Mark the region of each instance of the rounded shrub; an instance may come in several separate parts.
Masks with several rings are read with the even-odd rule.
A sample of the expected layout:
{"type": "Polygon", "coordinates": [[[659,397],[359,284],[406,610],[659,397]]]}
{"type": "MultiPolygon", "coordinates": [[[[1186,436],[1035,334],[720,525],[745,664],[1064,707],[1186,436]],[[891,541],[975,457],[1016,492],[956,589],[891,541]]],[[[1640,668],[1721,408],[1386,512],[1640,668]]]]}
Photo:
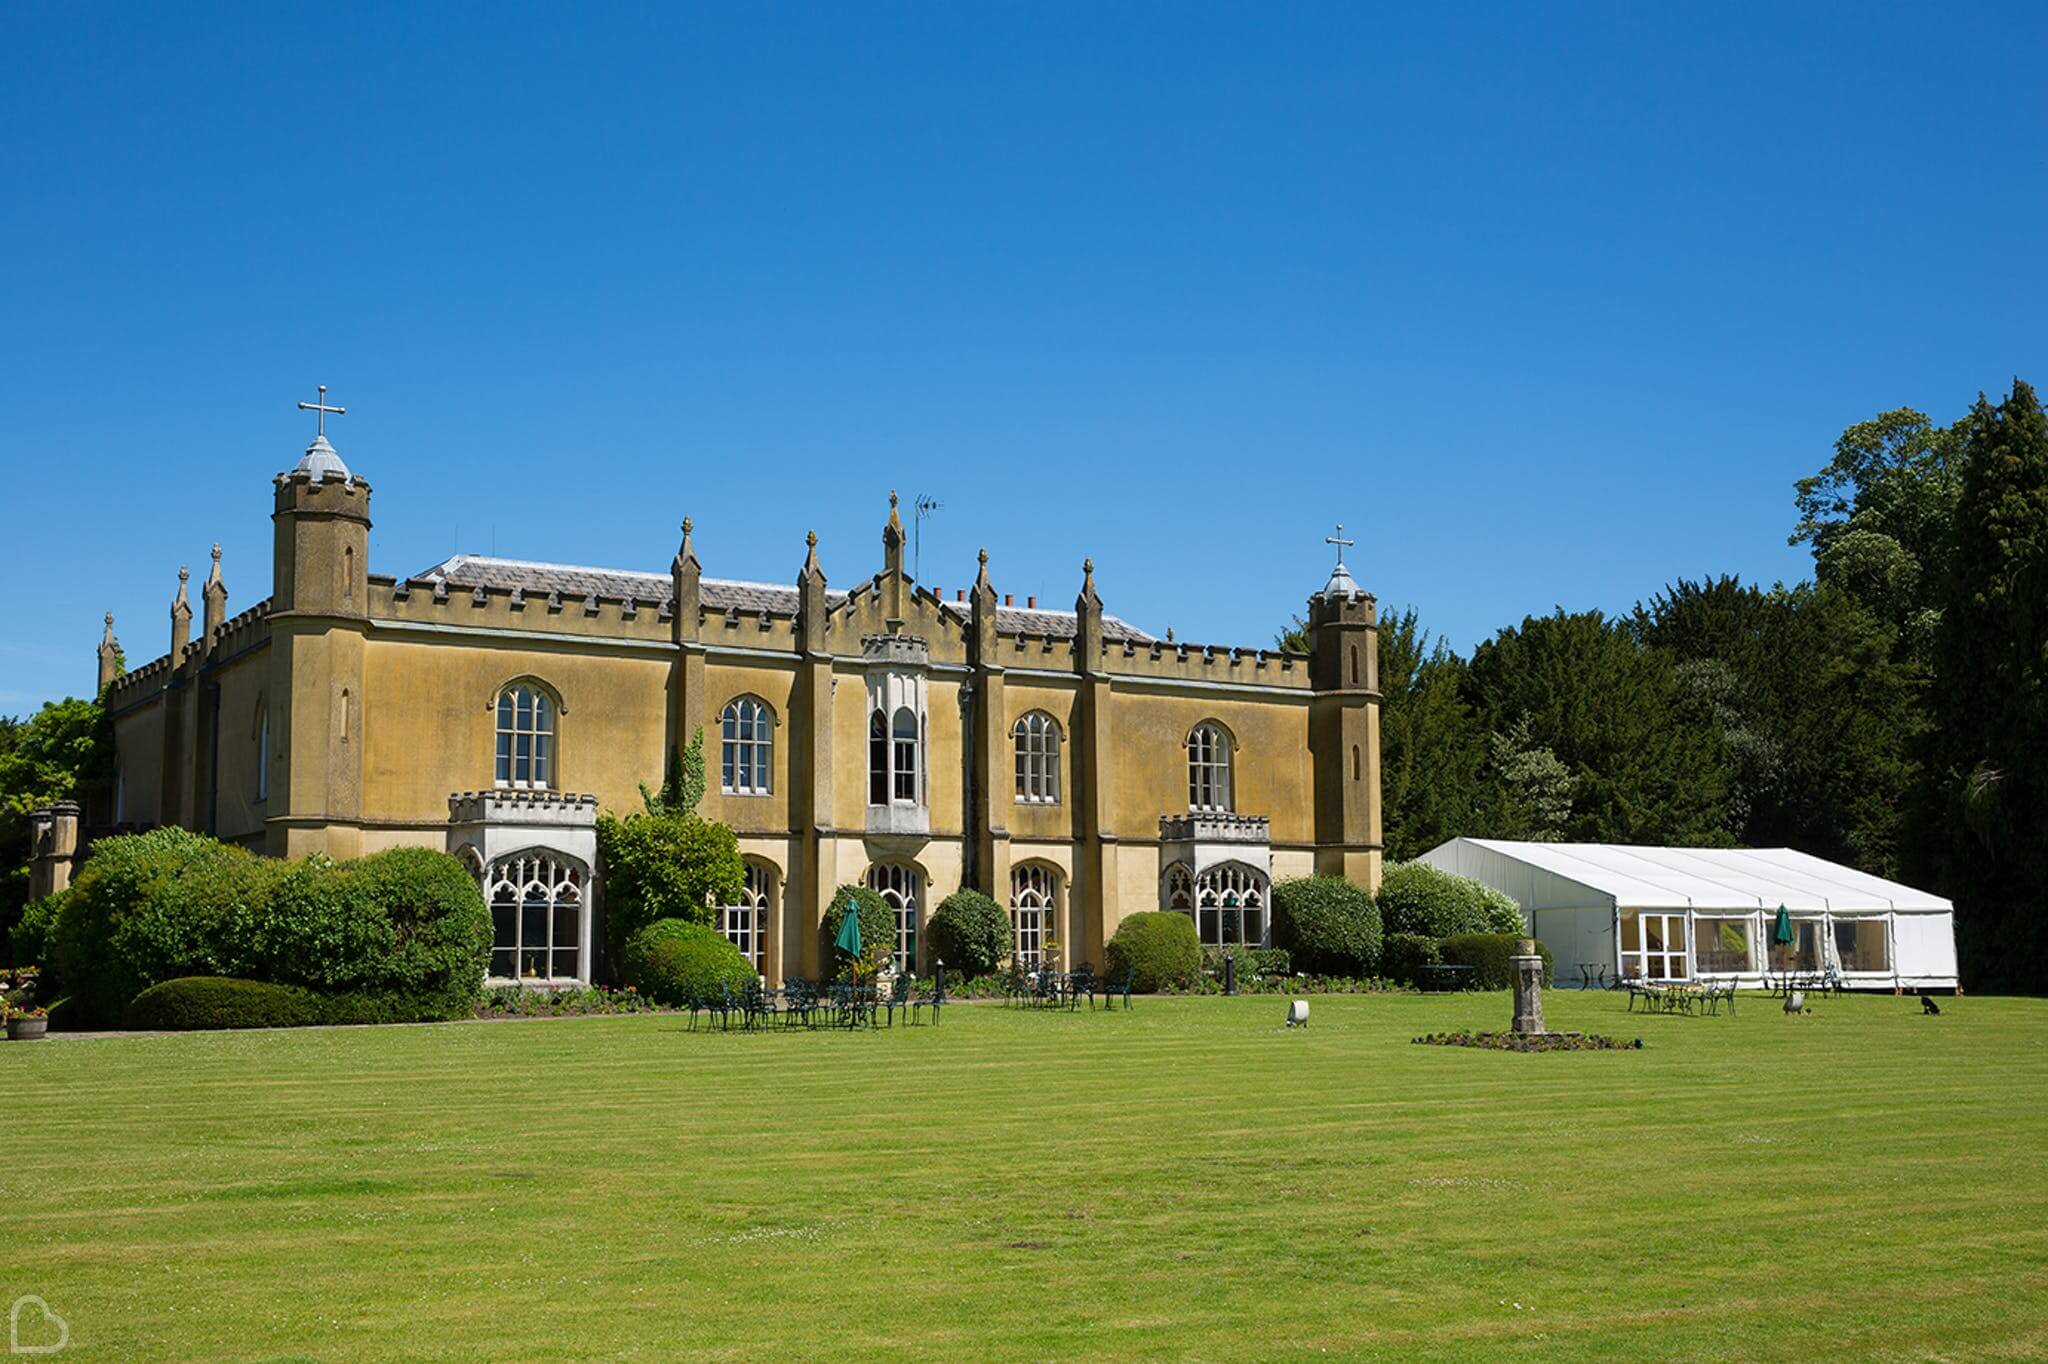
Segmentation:
{"type": "Polygon", "coordinates": [[[1282,880],[1273,886],[1273,935],[1275,943],[1289,952],[1294,969],[1313,973],[1346,976],[1369,976],[1379,972],[1383,930],[1380,912],[1367,892],[1343,878],[1322,876],[1282,880]]]}
{"type": "Polygon", "coordinates": [[[1436,939],[1426,935],[1398,932],[1386,934],[1383,945],[1381,970],[1384,975],[1403,984],[1413,985],[1418,983],[1423,968],[1439,964],[1442,960],[1436,939]]]}
{"type": "Polygon", "coordinates": [[[942,960],[963,978],[989,974],[1011,955],[1013,947],[1009,915],[994,899],[976,890],[962,889],[946,897],[933,913],[928,926],[929,958],[934,961],[942,960]]]}
{"type": "MultiPolygon", "coordinates": [[[[1471,983],[1473,988],[1485,990],[1510,989],[1514,982],[1514,972],[1509,960],[1519,953],[1520,934],[1502,933],[1459,934],[1445,938],[1437,946],[1443,963],[1469,966],[1473,968],[1471,983]]],[[[1553,980],[1553,963],[1551,951],[1539,941],[1535,948],[1544,961],[1543,982],[1547,987],[1553,980]]]]}
{"type": "Polygon", "coordinates": [[[757,976],[752,966],[731,942],[708,926],[678,919],[663,919],[641,929],[628,939],[620,953],[619,968],[622,981],[656,1003],[678,1007],[716,995],[722,985],[736,995],[757,976]]]}
{"type": "Polygon", "coordinates": [[[1406,862],[1387,869],[1376,897],[1384,932],[1416,934],[1437,938],[1470,933],[1521,932],[1525,929],[1521,910],[1509,896],[1472,878],[1460,876],[1422,862],[1406,862]]]}
{"type": "Polygon", "coordinates": [[[57,988],[51,957],[55,927],[60,912],[70,893],[69,889],[28,903],[9,933],[10,960],[16,966],[37,966],[42,969],[45,992],[57,988]]]}
{"type": "Polygon", "coordinates": [[[864,885],[843,884],[836,888],[821,925],[822,961],[833,963],[834,975],[847,964],[845,955],[836,946],[841,927],[850,907],[857,907],[862,941],[862,959],[870,969],[875,968],[895,950],[897,927],[895,913],[879,893],[864,885]]]}
{"type": "Polygon", "coordinates": [[[305,988],[236,978],[206,977],[179,977],[142,990],[125,1008],[125,1026],[140,1030],[193,1030],[306,1026],[326,1021],[323,997],[305,988]]]}
{"type": "Polygon", "coordinates": [[[1107,945],[1105,953],[1108,977],[1117,981],[1128,971],[1133,991],[1155,992],[1163,988],[1187,986],[1201,969],[1202,950],[1193,920],[1187,914],[1159,911],[1144,911],[1125,916],[1107,945]]]}

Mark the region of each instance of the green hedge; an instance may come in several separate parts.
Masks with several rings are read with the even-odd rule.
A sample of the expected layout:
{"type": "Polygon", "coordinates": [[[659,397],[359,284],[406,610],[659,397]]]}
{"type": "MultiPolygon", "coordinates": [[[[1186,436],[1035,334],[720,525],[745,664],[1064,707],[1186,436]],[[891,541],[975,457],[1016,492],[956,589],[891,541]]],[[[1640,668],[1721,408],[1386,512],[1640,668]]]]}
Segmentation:
{"type": "Polygon", "coordinates": [[[833,891],[832,900],[821,925],[821,961],[833,963],[831,974],[836,975],[846,964],[845,956],[836,947],[837,938],[849,905],[858,905],[862,942],[862,957],[871,970],[896,949],[896,915],[879,893],[863,885],[842,884],[833,891]]]}
{"type": "Polygon", "coordinates": [[[236,978],[182,977],[157,984],[141,992],[127,1006],[124,1019],[126,1027],[143,1030],[190,1030],[308,1026],[326,1021],[322,996],[309,989],[236,978]]]}
{"type": "Polygon", "coordinates": [[[236,978],[376,999],[372,1012],[393,1012],[411,1017],[459,1017],[479,998],[492,925],[475,880],[454,858],[436,850],[400,847],[345,864],[318,855],[292,862],[263,858],[174,827],[97,842],[57,915],[54,956],[83,1027],[120,1020],[128,1002],[154,984],[184,977],[236,978]]]}
{"type": "Polygon", "coordinates": [[[1009,914],[989,896],[973,889],[962,889],[946,897],[932,914],[928,927],[927,961],[942,961],[962,979],[991,973],[1013,953],[1013,938],[1009,914]]]}
{"type": "Polygon", "coordinates": [[[1476,880],[1453,874],[1423,862],[1406,862],[1387,869],[1376,897],[1385,933],[1415,934],[1436,938],[1475,933],[1520,933],[1525,931],[1524,917],[1515,902],[1503,893],[1476,880]]]}
{"type": "MultiPolygon", "coordinates": [[[[1471,987],[1484,990],[1508,989],[1513,987],[1514,973],[1509,960],[1518,954],[1522,934],[1482,933],[1448,936],[1437,945],[1442,961],[1448,964],[1468,965],[1473,968],[1471,987]]],[[[1535,947],[1544,960],[1543,981],[1546,986],[1553,982],[1553,962],[1550,950],[1539,941],[1535,947]]]]}
{"type": "Polygon", "coordinates": [[[1297,970],[1345,976],[1371,976],[1380,969],[1382,925],[1380,912],[1369,893],[1341,877],[1312,877],[1283,880],[1273,886],[1273,935],[1276,945],[1288,949],[1297,970]]]}
{"type": "Polygon", "coordinates": [[[1397,932],[1386,935],[1382,952],[1382,973],[1389,978],[1406,985],[1418,985],[1422,968],[1439,964],[1442,960],[1436,939],[1426,935],[1397,932]]]}
{"type": "Polygon", "coordinates": [[[1204,974],[1222,979],[1225,957],[1236,957],[1238,961],[1236,979],[1241,982],[1257,977],[1285,976],[1291,974],[1293,967],[1291,952],[1278,948],[1253,948],[1240,945],[1226,946],[1204,946],[1201,950],[1201,964],[1204,974]]]}
{"type": "Polygon", "coordinates": [[[1106,948],[1107,974],[1114,981],[1129,970],[1134,991],[1150,993],[1167,987],[1186,988],[1201,968],[1201,946],[1193,920],[1186,914],[1146,910],[1124,917],[1106,948]]]}
{"type": "Polygon", "coordinates": [[[736,995],[758,975],[734,945],[719,932],[704,925],[677,919],[664,919],[643,928],[630,937],[620,952],[619,967],[622,980],[648,999],[668,1006],[688,1006],[692,1001],[713,998],[722,984],[736,995]]]}
{"type": "Polygon", "coordinates": [[[67,890],[27,903],[9,934],[10,962],[18,966],[38,966],[43,972],[46,991],[55,989],[56,977],[52,960],[52,942],[59,913],[71,893],[67,890]]]}

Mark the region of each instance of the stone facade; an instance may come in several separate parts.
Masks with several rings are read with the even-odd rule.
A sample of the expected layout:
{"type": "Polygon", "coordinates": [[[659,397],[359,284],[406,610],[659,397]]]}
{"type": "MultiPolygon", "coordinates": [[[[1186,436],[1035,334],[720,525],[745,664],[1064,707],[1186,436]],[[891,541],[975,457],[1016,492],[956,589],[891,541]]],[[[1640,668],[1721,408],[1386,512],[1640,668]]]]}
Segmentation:
{"type": "Polygon", "coordinates": [[[1165,907],[1176,866],[1258,885],[1317,871],[1375,887],[1381,864],[1375,602],[1341,569],[1309,602],[1310,654],[1164,641],[1106,613],[1088,564],[1071,611],[998,597],[985,551],[974,586],[946,600],[910,578],[893,494],[877,573],[830,589],[814,535],[793,584],[746,583],[704,576],[689,520],[668,575],[461,556],[403,578],[370,572],[371,489],[322,438],[275,486],[272,596],[231,618],[218,555],[205,585],[199,640],[181,575],[168,653],[108,683],[118,754],[115,821],[184,825],[281,857],[318,851],[345,858],[404,843],[473,850],[488,865],[524,838],[582,865],[601,916],[601,878],[578,831],[528,819],[549,804],[485,808],[493,790],[579,791],[576,820],[599,808],[628,812],[699,726],[705,734],[706,815],[734,827],[750,866],[751,950],[771,980],[820,971],[819,924],[835,885],[866,880],[910,903],[904,954],[922,967],[921,918],[951,890],[970,885],[1012,904],[1026,881],[1049,900],[1042,929],[1069,963],[1102,963],[1104,943],[1126,913],[1165,907]],[[543,771],[500,762],[506,732],[528,737],[543,771]],[[495,817],[507,835],[481,838],[495,817]]]}

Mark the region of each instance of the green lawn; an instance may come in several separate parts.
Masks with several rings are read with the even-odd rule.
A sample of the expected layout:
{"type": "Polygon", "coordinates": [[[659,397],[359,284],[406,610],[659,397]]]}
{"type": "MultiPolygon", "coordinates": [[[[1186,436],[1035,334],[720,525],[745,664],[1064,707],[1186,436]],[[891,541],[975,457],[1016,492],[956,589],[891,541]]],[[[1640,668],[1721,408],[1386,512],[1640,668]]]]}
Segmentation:
{"type": "Polygon", "coordinates": [[[1912,998],[1829,1000],[1796,1020],[1757,997],[1735,1018],[1630,1018],[1613,996],[1548,995],[1552,1025],[1646,1039],[1643,1052],[1514,1055],[1410,1045],[1422,1030],[1506,1024],[1506,996],[1317,998],[1309,1032],[1282,1032],[1279,999],[1140,1000],[1134,1013],[1047,1015],[978,1004],[949,1009],[944,1024],[868,1035],[692,1033],[670,1016],[46,1042],[0,1046],[10,1138],[0,1173],[0,1303],[34,1292],[71,1323],[71,1358],[802,1358],[1305,1357],[1724,1359],[2021,1358],[2048,1355],[2048,1001],[1961,998],[1927,1019],[1912,998]]]}

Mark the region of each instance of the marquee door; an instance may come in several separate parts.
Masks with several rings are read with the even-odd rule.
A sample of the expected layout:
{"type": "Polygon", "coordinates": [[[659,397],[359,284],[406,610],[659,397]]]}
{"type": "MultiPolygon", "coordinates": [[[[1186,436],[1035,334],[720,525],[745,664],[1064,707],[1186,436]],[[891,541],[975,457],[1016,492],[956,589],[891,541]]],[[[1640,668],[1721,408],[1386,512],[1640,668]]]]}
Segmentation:
{"type": "Polygon", "coordinates": [[[1686,917],[1683,913],[1640,913],[1623,918],[1623,955],[1625,972],[1649,980],[1684,979],[1690,975],[1687,968],[1686,917]]]}

